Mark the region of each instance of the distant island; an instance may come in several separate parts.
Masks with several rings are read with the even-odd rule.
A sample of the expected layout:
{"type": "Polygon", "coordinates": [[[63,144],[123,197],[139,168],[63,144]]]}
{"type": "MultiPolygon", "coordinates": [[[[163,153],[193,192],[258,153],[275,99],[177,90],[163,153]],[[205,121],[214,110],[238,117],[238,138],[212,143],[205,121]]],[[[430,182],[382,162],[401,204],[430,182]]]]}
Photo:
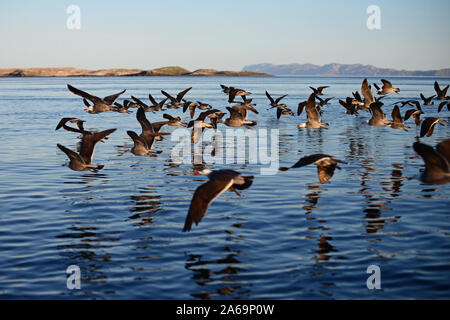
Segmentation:
{"type": "Polygon", "coordinates": [[[268,63],[264,63],[245,66],[241,71],[267,73],[275,75],[294,75],[317,76],[425,76],[448,77],[450,76],[450,68],[437,70],[415,71],[399,70],[387,68],[379,68],[371,65],[353,64],[344,64],[334,63],[326,64],[321,66],[308,63],[304,64],[292,63],[293,64],[276,65],[268,63]]]}
{"type": "Polygon", "coordinates": [[[175,66],[171,66],[167,67],[159,68],[149,70],[116,68],[110,69],[92,70],[73,68],[75,67],[47,68],[0,68],[0,77],[101,77],[124,76],[207,76],[272,76],[272,75],[265,73],[250,71],[220,71],[212,69],[199,69],[192,72],[181,67],[175,66]]]}

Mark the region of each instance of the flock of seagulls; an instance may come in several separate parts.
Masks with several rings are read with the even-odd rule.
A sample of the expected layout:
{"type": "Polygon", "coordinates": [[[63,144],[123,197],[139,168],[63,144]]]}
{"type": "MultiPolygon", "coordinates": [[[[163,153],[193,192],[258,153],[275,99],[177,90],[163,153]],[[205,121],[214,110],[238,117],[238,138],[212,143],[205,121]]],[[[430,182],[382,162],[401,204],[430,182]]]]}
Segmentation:
{"type": "MultiPolygon", "coordinates": [[[[153,155],[163,152],[152,149],[156,141],[162,141],[167,133],[159,131],[166,125],[192,128],[191,142],[196,143],[200,140],[201,134],[207,127],[216,131],[220,123],[230,127],[252,127],[257,125],[257,121],[247,119],[251,113],[258,114],[255,103],[249,97],[252,93],[243,89],[221,85],[222,92],[228,96],[228,102],[235,104],[226,108],[230,117],[225,117],[227,113],[215,108],[205,102],[185,100],[185,97],[192,87],[185,89],[174,96],[161,89],[161,92],[166,98],[158,102],[150,93],[148,96],[150,105],[133,96],[119,104],[118,99],[126,90],[101,98],[67,84],[69,91],[81,97],[88,113],[93,114],[110,111],[122,113],[131,113],[131,108],[137,108],[136,118],[141,127],[140,135],[131,129],[126,132],[134,144],[130,151],[137,156],[153,155]],[[184,123],[180,117],[174,117],[163,112],[164,121],[150,122],[146,116],[146,112],[160,112],[182,108],[184,113],[189,110],[190,122],[184,123]],[[197,110],[201,110],[200,114],[194,119],[197,110]]],[[[437,94],[427,98],[420,92],[420,99],[395,102],[391,114],[392,120],[388,120],[384,112],[382,99],[389,94],[398,94],[400,89],[394,87],[390,81],[383,79],[381,88],[374,82],[377,98],[368,82],[365,78],[361,85],[362,97],[358,91],[352,92],[352,96],[338,101],[348,115],[356,116],[361,112],[370,112],[371,118],[363,124],[374,126],[386,126],[396,129],[406,130],[410,127],[403,123],[412,117],[414,124],[420,127],[420,138],[432,136],[436,124],[443,124],[446,120],[433,117],[419,118],[425,113],[420,105],[429,106],[434,104],[434,100],[439,100],[438,113],[445,107],[450,111],[450,98],[447,94],[449,85],[441,89],[437,81],[433,84],[437,94]],[[406,106],[413,107],[401,115],[401,108],[406,106]]],[[[254,177],[242,175],[236,171],[227,169],[217,170],[204,169],[194,173],[198,175],[207,175],[209,180],[195,190],[182,231],[190,231],[193,223],[197,225],[205,215],[210,204],[226,190],[240,194],[239,190],[245,190],[252,185],[254,177]]],[[[60,144],[56,146],[69,157],[68,167],[74,171],[100,170],[105,166],[92,163],[95,148],[98,142],[106,140],[117,128],[96,132],[91,132],[84,129],[84,121],[77,118],[69,117],[61,119],[56,128],[80,134],[81,139],[78,150],[74,151],[60,144]],[[76,127],[67,124],[72,122],[76,127]]],[[[434,147],[417,141],[413,143],[413,149],[425,161],[425,168],[420,179],[426,183],[438,184],[450,182],[450,139],[446,139],[434,147]]],[[[324,90],[330,86],[321,86],[317,88],[310,87],[312,91],[307,100],[298,103],[297,116],[301,116],[305,109],[306,121],[296,127],[311,129],[327,128],[330,124],[322,122],[321,117],[324,109],[334,97],[322,98],[324,90]]],[[[331,179],[336,169],[341,169],[340,164],[347,164],[331,155],[323,154],[313,154],[302,157],[290,167],[280,167],[280,172],[313,164],[317,165],[317,172],[320,183],[325,183],[331,179]]],[[[276,109],[277,120],[283,115],[296,116],[282,101],[288,94],[276,97],[265,91],[271,109],[276,109]]]]}

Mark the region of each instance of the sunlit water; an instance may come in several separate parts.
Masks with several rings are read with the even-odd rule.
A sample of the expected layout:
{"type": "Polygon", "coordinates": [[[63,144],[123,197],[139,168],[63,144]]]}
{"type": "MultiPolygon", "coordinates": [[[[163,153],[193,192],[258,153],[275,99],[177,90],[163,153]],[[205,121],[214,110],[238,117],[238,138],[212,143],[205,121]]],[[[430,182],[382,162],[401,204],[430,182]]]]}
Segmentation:
{"type": "MultiPolygon", "coordinates": [[[[424,165],[411,147],[420,130],[408,119],[409,131],[360,124],[370,117],[365,111],[357,117],[346,115],[336,99],[324,108],[323,121],[331,123],[329,129],[313,130],[297,129],[297,125],[305,121],[305,113],[300,117],[284,116],[277,122],[275,109],[267,111],[268,101],[264,94],[265,89],[275,95],[290,94],[283,101],[296,112],[297,103],[306,99],[310,92],[308,86],[330,85],[324,94],[343,99],[360,88],[362,78],[277,77],[271,78],[151,77],[127,78],[50,78],[0,79],[1,142],[0,155],[0,298],[167,299],[371,299],[424,298],[450,298],[450,185],[424,185],[417,178],[424,165]],[[232,85],[251,91],[260,114],[249,114],[249,119],[259,121],[253,130],[279,128],[280,166],[290,166],[302,156],[314,153],[328,153],[348,162],[325,184],[318,183],[316,169],[313,165],[273,175],[260,175],[261,164],[225,164],[207,166],[212,169],[230,168],[255,177],[253,185],[239,196],[228,191],[213,202],[202,222],[186,234],[182,229],[193,193],[208,178],[195,176],[192,164],[174,164],[169,157],[175,143],[168,137],[153,147],[164,152],[154,157],[138,157],[126,151],[133,146],[126,130],[141,131],[134,114],[104,113],[92,115],[84,112],[81,99],[66,90],[68,83],[102,97],[127,88],[120,101],[133,95],[145,99],[149,92],[161,98],[160,89],[173,93],[192,86],[186,98],[206,102],[225,111],[228,99],[220,90],[219,84],[232,85]],[[73,171],[63,165],[67,158],[55,145],[60,143],[75,150],[78,141],[77,134],[54,129],[60,118],[71,116],[86,120],[85,127],[92,130],[118,129],[103,143],[98,143],[93,161],[106,167],[97,173],[73,171]],[[81,269],[81,290],[69,290],[66,286],[66,267],[77,264],[81,269]],[[375,264],[381,268],[381,290],[373,292],[366,287],[367,267],[375,264]]],[[[401,88],[400,94],[384,99],[384,110],[389,119],[393,101],[432,95],[434,78],[392,78],[394,85],[401,88]]],[[[432,146],[449,137],[449,127],[437,126],[433,135],[420,140],[432,146]]],[[[437,105],[422,107],[428,116],[437,116],[437,105]]],[[[151,121],[163,120],[162,113],[146,114],[151,121]]],[[[189,120],[181,109],[167,112],[189,120]]],[[[448,121],[449,113],[445,110],[438,115],[448,121]]],[[[166,127],[161,131],[172,132],[178,128],[166,127]]],[[[450,79],[439,79],[442,84],[449,84],[450,79]]]]}

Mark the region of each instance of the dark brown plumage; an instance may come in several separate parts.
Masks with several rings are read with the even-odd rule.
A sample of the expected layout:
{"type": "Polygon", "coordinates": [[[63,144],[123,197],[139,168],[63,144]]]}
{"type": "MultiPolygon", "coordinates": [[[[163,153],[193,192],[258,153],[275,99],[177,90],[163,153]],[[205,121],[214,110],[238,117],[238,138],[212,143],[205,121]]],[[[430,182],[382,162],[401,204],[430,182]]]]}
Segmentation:
{"type": "Polygon", "coordinates": [[[197,225],[205,215],[211,202],[227,190],[239,193],[236,189],[241,190],[249,188],[253,182],[253,176],[241,176],[240,173],[233,170],[229,170],[225,169],[212,171],[208,169],[205,169],[195,174],[208,175],[209,181],[203,184],[196,189],[192,198],[188,213],[185,220],[183,231],[190,231],[193,223],[197,225]]]}

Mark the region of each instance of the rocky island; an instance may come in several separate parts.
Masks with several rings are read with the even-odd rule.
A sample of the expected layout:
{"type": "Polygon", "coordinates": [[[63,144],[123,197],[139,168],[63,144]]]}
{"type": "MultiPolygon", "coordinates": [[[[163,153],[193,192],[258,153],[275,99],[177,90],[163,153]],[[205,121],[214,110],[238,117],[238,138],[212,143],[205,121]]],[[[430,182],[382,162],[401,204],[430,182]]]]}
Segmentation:
{"type": "Polygon", "coordinates": [[[94,70],[82,69],[72,67],[28,68],[0,68],[0,77],[102,77],[125,76],[258,76],[267,77],[272,75],[265,73],[250,71],[220,71],[212,69],[199,69],[194,71],[190,71],[184,68],[177,66],[168,66],[170,67],[165,67],[148,70],[138,69],[132,69],[118,68],[94,70]]]}

